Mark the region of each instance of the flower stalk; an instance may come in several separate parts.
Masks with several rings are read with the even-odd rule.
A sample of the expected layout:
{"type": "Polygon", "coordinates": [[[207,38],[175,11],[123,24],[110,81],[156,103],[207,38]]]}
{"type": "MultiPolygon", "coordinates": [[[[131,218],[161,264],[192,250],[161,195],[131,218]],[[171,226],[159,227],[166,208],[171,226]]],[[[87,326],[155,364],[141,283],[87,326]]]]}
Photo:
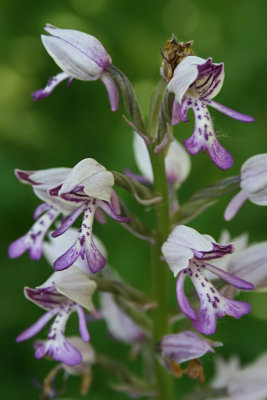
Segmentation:
{"type": "MultiPolygon", "coordinates": [[[[148,148],[154,179],[154,190],[162,199],[160,203],[155,206],[156,218],[156,229],[155,244],[151,246],[151,265],[152,287],[152,298],[157,302],[157,307],[153,314],[154,321],[153,326],[153,342],[155,343],[161,340],[162,336],[168,331],[168,314],[167,310],[168,298],[168,280],[169,272],[165,262],[162,259],[161,247],[169,233],[169,215],[168,192],[164,154],[160,153],[157,154],[153,151],[158,143],[154,143],[148,148]]],[[[157,386],[158,399],[170,400],[174,398],[174,388],[171,375],[157,363],[155,359],[155,370],[157,386]]],[[[159,89],[156,94],[158,98],[154,100],[154,107],[151,108],[152,114],[150,119],[151,123],[151,129],[150,136],[155,139],[158,132],[158,124],[155,123],[156,118],[159,114],[160,107],[164,94],[163,85],[159,85],[159,89]]]]}

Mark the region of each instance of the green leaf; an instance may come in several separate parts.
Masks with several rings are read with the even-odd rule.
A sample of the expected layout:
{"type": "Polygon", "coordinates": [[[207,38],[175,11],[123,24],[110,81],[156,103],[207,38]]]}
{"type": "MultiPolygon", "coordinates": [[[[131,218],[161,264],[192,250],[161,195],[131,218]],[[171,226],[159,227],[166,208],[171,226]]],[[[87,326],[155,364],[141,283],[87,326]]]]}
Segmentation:
{"type": "Polygon", "coordinates": [[[198,191],[190,198],[186,202],[182,204],[177,212],[173,216],[171,221],[173,225],[187,223],[203,212],[209,207],[216,203],[218,199],[222,196],[239,187],[240,179],[239,175],[233,177],[227,178],[205,188],[198,191]]]}
{"type": "Polygon", "coordinates": [[[161,201],[161,197],[156,194],[148,188],[136,180],[125,175],[121,173],[112,171],[116,185],[121,187],[132,193],[135,199],[140,203],[144,205],[148,205],[155,204],[161,201]]]}

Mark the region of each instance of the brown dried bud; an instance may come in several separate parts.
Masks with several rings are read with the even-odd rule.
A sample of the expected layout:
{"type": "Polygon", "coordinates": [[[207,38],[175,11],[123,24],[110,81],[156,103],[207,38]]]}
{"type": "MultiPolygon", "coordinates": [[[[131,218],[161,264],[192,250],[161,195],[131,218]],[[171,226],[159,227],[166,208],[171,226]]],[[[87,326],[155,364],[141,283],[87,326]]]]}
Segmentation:
{"type": "Polygon", "coordinates": [[[195,41],[192,40],[185,43],[183,42],[178,42],[175,35],[173,35],[171,40],[168,40],[166,44],[163,52],[161,52],[163,58],[162,67],[162,71],[165,78],[169,81],[173,76],[174,71],[177,66],[184,58],[193,54],[191,47],[195,41]]]}

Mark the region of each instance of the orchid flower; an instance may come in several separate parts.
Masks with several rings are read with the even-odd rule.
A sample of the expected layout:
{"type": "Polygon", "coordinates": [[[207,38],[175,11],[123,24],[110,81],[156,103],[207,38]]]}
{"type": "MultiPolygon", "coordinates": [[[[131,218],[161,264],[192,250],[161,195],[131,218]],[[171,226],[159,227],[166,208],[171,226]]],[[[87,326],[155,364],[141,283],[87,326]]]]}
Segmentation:
{"type": "Polygon", "coordinates": [[[230,154],[219,142],[216,136],[212,120],[207,107],[208,105],[225,114],[233,118],[243,122],[253,122],[253,118],[230,109],[212,100],[219,92],[223,84],[224,78],[224,67],[223,63],[213,63],[211,58],[205,59],[195,56],[186,56],[174,70],[174,74],[168,84],[168,90],[176,95],[173,108],[173,124],[177,124],[180,120],[186,123],[188,110],[192,107],[195,117],[195,128],[192,136],[184,141],[185,146],[189,153],[193,155],[197,154],[202,147],[203,153],[207,150],[211,158],[215,165],[224,170],[229,168],[233,165],[233,160],[230,154]]]}
{"type": "Polygon", "coordinates": [[[43,89],[38,90],[32,94],[33,99],[36,101],[42,98],[49,96],[56,86],[65,79],[69,79],[69,84],[74,78],[84,81],[92,81],[100,79],[106,87],[112,111],[116,111],[118,107],[118,92],[116,86],[107,70],[111,63],[111,58],[99,40],[93,36],[76,30],[66,29],[59,29],[49,24],[43,29],[52,36],[41,35],[43,44],[49,54],[63,71],[49,80],[47,86],[43,89]]]}
{"type": "Polygon", "coordinates": [[[227,314],[235,318],[239,318],[250,311],[250,305],[244,302],[231,300],[222,295],[204,275],[206,269],[232,285],[240,289],[248,290],[253,289],[253,285],[210,264],[211,261],[233,252],[233,247],[231,244],[225,245],[219,245],[210,235],[201,235],[195,230],[183,225],[175,227],[162,247],[164,257],[177,280],[176,290],[178,303],[183,313],[192,320],[194,327],[200,332],[206,334],[211,334],[215,332],[216,328],[216,315],[220,318],[227,314]],[[197,315],[191,306],[186,296],[183,288],[185,279],[189,275],[197,292],[200,302],[200,306],[197,315]]]}
{"type": "Polygon", "coordinates": [[[147,337],[148,333],[142,328],[138,325],[126,314],[119,308],[115,301],[113,296],[108,293],[101,293],[100,298],[102,314],[107,324],[108,329],[112,337],[117,340],[122,342],[131,344],[141,342],[147,337]]]}
{"type": "Polygon", "coordinates": [[[201,337],[194,332],[190,331],[185,331],[178,334],[172,334],[164,335],[160,344],[161,354],[165,367],[171,372],[173,373],[176,366],[184,362],[200,358],[208,352],[214,353],[213,347],[219,347],[223,344],[219,342],[213,342],[201,337]]]}
{"type": "Polygon", "coordinates": [[[267,206],[267,153],[259,154],[250,158],[242,165],[241,169],[240,178],[241,182],[240,183],[241,191],[236,195],[232,199],[225,210],[224,217],[227,221],[231,220],[236,214],[245,201],[248,199],[253,203],[257,205],[267,206]]]}
{"type": "Polygon", "coordinates": [[[71,266],[81,254],[82,259],[86,258],[90,271],[95,273],[104,267],[106,261],[104,256],[100,252],[95,245],[92,234],[92,229],[95,211],[100,208],[112,218],[120,222],[125,222],[130,220],[126,218],[117,215],[110,202],[111,202],[112,187],[114,183],[113,175],[95,160],[89,158],[81,161],[72,169],[64,168],[58,168],[39,171],[25,171],[17,170],[16,175],[23,182],[32,185],[35,193],[45,203],[37,208],[35,215],[38,220],[27,234],[13,242],[9,248],[9,254],[12,259],[18,257],[29,249],[32,258],[37,259],[41,258],[43,240],[45,235],[51,224],[61,212],[65,218],[58,229],[51,234],[54,237],[60,236],[68,230],[79,216],[83,213],[83,218],[82,225],[74,242],[70,248],[55,261],[54,268],[57,270],[62,270],[71,266]],[[42,212],[46,212],[46,214],[40,218],[39,217],[42,212]]]}
{"type": "Polygon", "coordinates": [[[79,318],[79,328],[80,334],[84,342],[88,342],[91,338],[87,329],[85,315],[82,306],[89,310],[93,310],[91,298],[96,288],[96,283],[90,279],[77,268],[73,266],[71,269],[61,272],[56,272],[42,285],[34,289],[26,287],[24,291],[25,297],[47,311],[47,312],[30,327],[20,334],[17,338],[17,343],[29,339],[37,334],[51,319],[55,317],[48,334],[48,340],[38,343],[35,348],[35,357],[39,359],[46,355],[52,356],[56,360],[68,365],[73,366],[82,362],[82,355],[79,350],[72,345],[65,337],[64,332],[67,321],[71,314],[76,311],[79,318]]]}
{"type": "MultiPolygon", "coordinates": [[[[188,176],[191,168],[191,164],[189,156],[178,141],[174,139],[169,146],[165,159],[165,164],[167,180],[170,185],[176,189],[178,189],[181,184],[188,176]]],[[[144,141],[139,135],[135,133],[134,136],[134,152],[137,165],[142,174],[142,177],[137,176],[137,180],[142,180],[147,183],[153,183],[154,179],[148,151],[144,141]]]]}
{"type": "MultiPolygon", "coordinates": [[[[216,363],[216,374],[210,385],[214,388],[221,388],[226,387],[227,393],[227,397],[217,399],[219,400],[265,400],[267,396],[267,382],[266,378],[267,372],[267,354],[265,353],[253,362],[241,369],[239,361],[235,356],[226,361],[221,358],[219,358],[216,363]]],[[[213,400],[209,398],[208,400],[213,400]]]]}

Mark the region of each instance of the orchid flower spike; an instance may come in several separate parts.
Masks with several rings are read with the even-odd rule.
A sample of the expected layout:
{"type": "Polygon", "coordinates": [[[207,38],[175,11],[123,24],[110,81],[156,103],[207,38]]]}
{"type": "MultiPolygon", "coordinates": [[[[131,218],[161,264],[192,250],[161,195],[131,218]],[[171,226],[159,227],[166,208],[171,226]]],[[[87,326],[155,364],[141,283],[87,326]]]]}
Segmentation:
{"type": "MultiPolygon", "coordinates": [[[[178,141],[174,139],[170,144],[165,158],[165,163],[167,179],[168,183],[177,190],[184,180],[188,177],[191,167],[190,158],[182,146],[178,141]]],[[[134,152],[137,165],[143,176],[133,176],[137,179],[147,183],[153,183],[154,178],[149,155],[146,145],[143,139],[139,135],[135,133],[134,136],[134,152]]]]}
{"type": "Polygon", "coordinates": [[[84,81],[93,81],[99,79],[104,83],[108,94],[112,112],[118,109],[118,92],[116,86],[107,70],[111,63],[111,58],[99,40],[93,36],[76,30],[66,29],[59,29],[49,24],[43,29],[52,36],[41,35],[43,44],[49,54],[63,71],[49,80],[47,86],[43,89],[38,90],[32,94],[33,99],[36,101],[42,98],[49,96],[58,84],[65,79],[69,79],[69,84],[74,78],[84,81]]]}
{"type": "Polygon", "coordinates": [[[160,344],[159,345],[161,351],[161,355],[164,365],[171,373],[175,374],[175,370],[181,363],[192,360],[200,358],[208,352],[215,353],[213,347],[219,347],[223,344],[219,342],[213,342],[204,338],[203,338],[194,332],[190,331],[185,331],[178,334],[172,334],[164,335],[160,344]]]}
{"type": "Polygon", "coordinates": [[[64,217],[61,225],[52,234],[53,238],[59,236],[67,231],[81,214],[84,213],[81,228],[76,236],[76,239],[70,248],[55,261],[54,266],[55,270],[62,270],[71,266],[77,259],[80,254],[82,259],[86,258],[88,266],[91,272],[95,273],[104,267],[106,261],[104,257],[95,245],[92,234],[92,229],[95,211],[100,208],[113,219],[120,222],[124,222],[129,221],[129,218],[125,218],[118,215],[113,208],[111,201],[112,187],[114,183],[113,175],[95,160],[89,158],[81,161],[73,168],[59,168],[37,171],[16,171],[17,178],[25,183],[32,184],[35,194],[46,203],[39,206],[34,215],[37,220],[28,233],[11,244],[9,248],[9,255],[12,259],[18,257],[29,249],[31,258],[35,259],[39,259],[42,254],[43,239],[50,226],[61,213],[64,217]]]}
{"type": "Polygon", "coordinates": [[[91,280],[76,267],[70,269],[62,272],[56,272],[42,285],[34,289],[26,287],[24,291],[26,297],[40,307],[46,310],[46,313],[40,318],[30,327],[20,334],[17,338],[17,342],[19,342],[32,338],[55,316],[55,319],[49,330],[47,341],[40,342],[35,347],[35,357],[39,359],[46,355],[52,356],[54,359],[70,366],[73,366],[82,363],[82,355],[79,350],[70,343],[65,337],[64,331],[68,319],[75,310],[79,318],[79,330],[83,341],[87,342],[91,339],[87,328],[85,315],[82,306],[89,310],[93,310],[93,306],[91,298],[97,286],[95,282],[91,280]]]}
{"type": "Polygon", "coordinates": [[[191,319],[195,328],[200,332],[208,335],[214,333],[216,329],[216,316],[221,318],[225,315],[229,315],[235,318],[239,318],[250,311],[250,305],[244,302],[231,300],[222,295],[205,276],[204,272],[207,270],[218,276],[230,284],[240,289],[248,290],[253,289],[253,285],[210,264],[210,261],[216,259],[233,252],[233,247],[231,244],[225,245],[219,245],[210,235],[202,235],[192,228],[182,225],[175,227],[162,247],[164,257],[177,280],[176,290],[178,303],[182,312],[191,319]],[[184,282],[187,275],[191,278],[200,301],[200,306],[196,315],[184,292],[184,282]]]}
{"type": "Polygon", "coordinates": [[[223,63],[213,63],[211,58],[206,59],[191,55],[184,58],[175,69],[174,74],[168,84],[168,90],[176,95],[173,108],[173,124],[177,124],[180,120],[187,123],[187,114],[189,109],[192,108],[195,116],[195,128],[192,136],[184,141],[185,146],[189,153],[193,155],[197,154],[202,148],[204,154],[207,149],[211,159],[215,165],[224,170],[229,168],[233,165],[233,160],[230,154],[219,142],[216,136],[212,120],[207,107],[208,105],[225,114],[234,119],[244,122],[254,122],[253,118],[230,109],[212,100],[219,92],[223,84],[224,78],[224,67],[223,63]]]}
{"type": "Polygon", "coordinates": [[[253,203],[257,205],[267,206],[267,153],[263,153],[254,156],[250,158],[242,165],[241,169],[240,178],[241,182],[240,183],[241,191],[236,195],[232,199],[225,210],[224,217],[227,221],[231,220],[236,214],[245,201],[248,199],[253,203]]]}

